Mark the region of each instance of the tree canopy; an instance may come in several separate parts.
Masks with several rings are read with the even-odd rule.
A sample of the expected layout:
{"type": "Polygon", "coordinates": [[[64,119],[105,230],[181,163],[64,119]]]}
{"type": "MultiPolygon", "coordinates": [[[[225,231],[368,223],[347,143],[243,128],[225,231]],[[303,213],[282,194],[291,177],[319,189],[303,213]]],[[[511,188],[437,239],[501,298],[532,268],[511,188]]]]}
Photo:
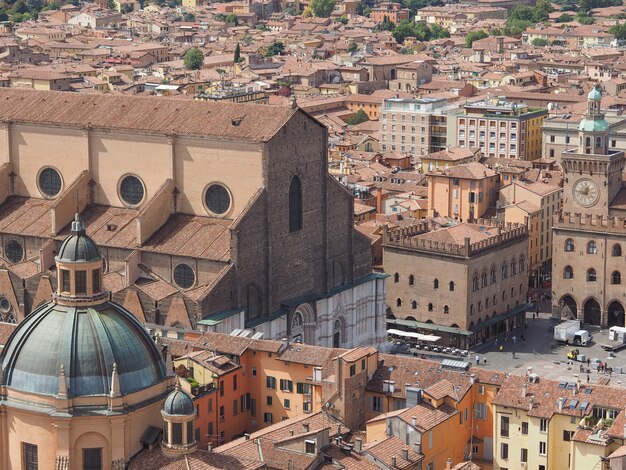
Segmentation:
{"type": "Polygon", "coordinates": [[[201,50],[197,48],[193,48],[188,50],[185,54],[183,58],[185,68],[189,70],[197,70],[201,69],[204,61],[204,56],[201,50]]]}
{"type": "Polygon", "coordinates": [[[486,38],[489,36],[487,32],[486,31],[481,29],[482,30],[471,31],[466,35],[465,42],[465,46],[468,48],[472,48],[474,41],[486,38]]]}
{"type": "Polygon", "coordinates": [[[335,0],[311,0],[311,8],[313,13],[316,17],[327,18],[331,15],[335,7],[335,0]]]}
{"type": "Polygon", "coordinates": [[[280,55],[284,54],[285,46],[282,42],[275,40],[270,44],[266,52],[266,56],[269,57],[276,55],[280,55]]]}
{"type": "Polygon", "coordinates": [[[346,119],[346,123],[349,125],[356,125],[369,120],[369,118],[367,114],[363,109],[359,109],[357,112],[346,119]]]}
{"type": "Polygon", "coordinates": [[[446,37],[450,37],[449,31],[437,24],[430,25],[430,26],[423,22],[414,22],[410,20],[402,20],[391,32],[398,43],[403,43],[407,37],[413,37],[420,41],[426,41],[446,37]]]}
{"type": "Polygon", "coordinates": [[[624,24],[613,25],[615,26],[610,27],[608,31],[610,34],[614,35],[616,39],[618,39],[622,40],[626,39],[626,23],[622,23],[624,24]]]}
{"type": "Polygon", "coordinates": [[[232,13],[228,15],[227,15],[224,22],[234,24],[236,27],[238,24],[238,18],[236,14],[232,13]]]}

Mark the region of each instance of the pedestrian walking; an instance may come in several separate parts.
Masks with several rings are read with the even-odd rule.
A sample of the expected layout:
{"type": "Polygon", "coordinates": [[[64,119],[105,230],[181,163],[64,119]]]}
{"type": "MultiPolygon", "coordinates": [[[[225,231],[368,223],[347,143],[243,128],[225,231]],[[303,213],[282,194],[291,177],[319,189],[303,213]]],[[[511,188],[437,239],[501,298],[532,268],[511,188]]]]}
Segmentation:
{"type": "Polygon", "coordinates": [[[495,346],[498,346],[498,339],[496,336],[495,341],[495,346]]]}
{"type": "Polygon", "coordinates": [[[587,362],[588,368],[590,365],[590,360],[588,357],[587,362]]]}
{"type": "Polygon", "coordinates": [[[476,355],[475,357],[476,365],[477,367],[480,363],[480,359],[479,355],[476,355]]]}
{"type": "Polygon", "coordinates": [[[513,335],[512,338],[513,343],[516,344],[516,339],[517,339],[515,335],[513,335]]]}
{"type": "Polygon", "coordinates": [[[589,383],[590,379],[589,373],[588,375],[587,373],[586,380],[587,378],[587,383],[589,383]]]}
{"type": "Polygon", "coordinates": [[[483,362],[485,366],[487,364],[487,360],[485,356],[483,359],[484,362],[483,362]]]}
{"type": "Polygon", "coordinates": [[[501,344],[499,348],[499,349],[501,353],[504,349],[503,344],[502,346],[501,344]]]}

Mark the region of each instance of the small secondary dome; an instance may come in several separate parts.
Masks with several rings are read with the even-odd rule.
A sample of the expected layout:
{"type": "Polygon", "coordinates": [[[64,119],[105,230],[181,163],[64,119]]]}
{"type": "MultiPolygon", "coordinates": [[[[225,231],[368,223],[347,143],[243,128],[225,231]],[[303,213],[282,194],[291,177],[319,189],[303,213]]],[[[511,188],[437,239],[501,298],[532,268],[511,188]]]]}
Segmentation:
{"type": "Polygon", "coordinates": [[[67,262],[92,262],[101,259],[99,251],[96,245],[91,238],[87,236],[83,225],[77,213],[71,225],[71,235],[65,239],[60,248],[56,257],[56,261],[67,262]]]}
{"type": "Polygon", "coordinates": [[[602,95],[602,93],[599,85],[595,85],[589,93],[588,96],[588,100],[593,101],[601,101],[602,95]]]}
{"type": "Polygon", "coordinates": [[[195,414],[195,407],[190,396],[182,390],[179,383],[177,382],[175,390],[168,395],[163,406],[163,413],[170,415],[178,415],[189,416],[195,414]]]}

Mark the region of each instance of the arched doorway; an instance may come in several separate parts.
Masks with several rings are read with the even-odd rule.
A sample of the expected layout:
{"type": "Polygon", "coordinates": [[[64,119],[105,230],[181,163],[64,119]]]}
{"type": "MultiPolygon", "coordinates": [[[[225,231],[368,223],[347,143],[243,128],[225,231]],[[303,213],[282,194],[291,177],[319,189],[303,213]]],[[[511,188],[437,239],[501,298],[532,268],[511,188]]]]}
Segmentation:
{"type": "Polygon", "coordinates": [[[569,295],[564,295],[559,303],[561,311],[560,313],[562,318],[575,319],[577,318],[577,304],[574,298],[569,295]]]}
{"type": "Polygon", "coordinates": [[[607,320],[608,327],[615,326],[625,327],[625,313],[624,308],[621,303],[617,301],[614,301],[609,304],[607,311],[608,311],[607,320]]]}
{"type": "Polygon", "coordinates": [[[584,307],[584,323],[595,325],[600,325],[601,321],[601,311],[600,306],[596,299],[590,298],[585,302],[584,307]]]}

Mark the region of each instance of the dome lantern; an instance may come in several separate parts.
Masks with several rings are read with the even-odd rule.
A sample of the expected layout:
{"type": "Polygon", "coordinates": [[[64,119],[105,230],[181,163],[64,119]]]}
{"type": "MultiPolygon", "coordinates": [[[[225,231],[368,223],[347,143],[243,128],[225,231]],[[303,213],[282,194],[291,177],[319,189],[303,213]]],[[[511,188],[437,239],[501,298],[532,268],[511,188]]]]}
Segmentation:
{"type": "Polygon", "coordinates": [[[54,298],[57,303],[65,305],[96,305],[104,302],[108,299],[108,295],[102,288],[103,260],[96,244],[86,233],[85,228],[77,213],[71,224],[70,235],[63,241],[55,259],[57,266],[57,288],[54,298]]]}

